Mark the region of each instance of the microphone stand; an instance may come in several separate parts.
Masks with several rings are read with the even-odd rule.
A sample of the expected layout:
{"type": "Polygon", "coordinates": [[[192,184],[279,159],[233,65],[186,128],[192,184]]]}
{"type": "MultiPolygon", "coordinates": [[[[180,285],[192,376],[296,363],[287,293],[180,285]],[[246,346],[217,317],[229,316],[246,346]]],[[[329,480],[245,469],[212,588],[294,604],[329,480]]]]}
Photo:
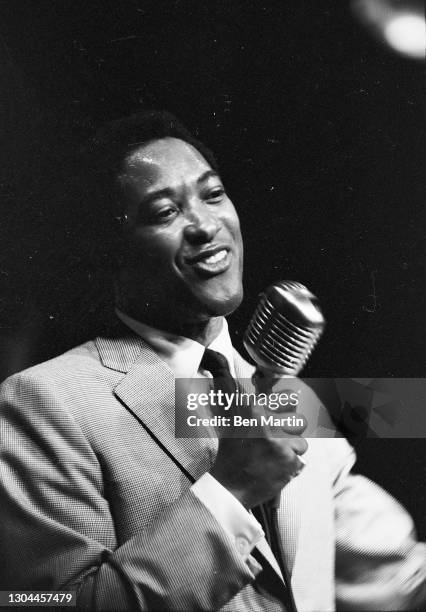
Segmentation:
{"type": "MultiPolygon", "coordinates": [[[[288,569],[286,563],[280,535],[278,517],[278,509],[280,505],[280,493],[267,502],[259,506],[259,511],[267,540],[280,568],[285,583],[287,597],[285,602],[290,612],[297,612],[297,609],[291,585],[291,577],[288,569]]],[[[263,393],[267,394],[271,393],[276,380],[284,377],[293,378],[293,376],[281,376],[270,371],[264,371],[258,365],[252,378],[253,383],[256,389],[257,393],[263,393]]]]}

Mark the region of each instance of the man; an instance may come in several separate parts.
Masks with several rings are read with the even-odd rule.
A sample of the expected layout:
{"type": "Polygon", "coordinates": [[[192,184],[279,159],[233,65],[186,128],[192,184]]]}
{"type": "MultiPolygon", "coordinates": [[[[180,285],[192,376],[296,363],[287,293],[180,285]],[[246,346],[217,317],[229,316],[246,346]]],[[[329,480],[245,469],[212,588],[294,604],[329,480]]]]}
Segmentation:
{"type": "Polygon", "coordinates": [[[105,202],[105,214],[121,218],[121,231],[114,245],[116,260],[115,283],[117,314],[122,326],[117,334],[101,337],[7,380],[2,387],[2,452],[1,475],[3,570],[1,590],[78,590],[78,606],[90,610],[279,610],[296,609],[316,612],[335,608],[388,610],[420,607],[424,592],[424,548],[414,541],[411,519],[388,495],[365,479],[348,474],[355,457],[344,439],[307,441],[297,436],[277,440],[267,436],[244,440],[221,438],[217,445],[206,439],[177,439],[174,434],[174,377],[210,376],[204,357],[205,346],[225,357],[232,375],[249,378],[254,370],[233,350],[224,320],[242,301],[242,241],[237,213],[222,184],[214,158],[170,114],[147,113],[115,123],[96,142],[100,173],[114,178],[114,215],[105,202]],[[263,536],[269,530],[267,516],[262,528],[252,512],[282,491],[278,514],[279,544],[263,536]],[[281,551],[283,559],[276,559],[270,548],[281,551]]]}

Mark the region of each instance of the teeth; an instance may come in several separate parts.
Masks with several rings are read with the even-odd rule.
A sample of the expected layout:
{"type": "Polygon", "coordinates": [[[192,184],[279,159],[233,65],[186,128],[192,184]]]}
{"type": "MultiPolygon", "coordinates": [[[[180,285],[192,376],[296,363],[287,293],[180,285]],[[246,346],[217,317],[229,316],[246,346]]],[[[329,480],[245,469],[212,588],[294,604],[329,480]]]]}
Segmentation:
{"type": "Polygon", "coordinates": [[[226,250],[222,250],[202,260],[205,263],[210,264],[214,264],[219,262],[226,258],[227,252],[226,250]]]}

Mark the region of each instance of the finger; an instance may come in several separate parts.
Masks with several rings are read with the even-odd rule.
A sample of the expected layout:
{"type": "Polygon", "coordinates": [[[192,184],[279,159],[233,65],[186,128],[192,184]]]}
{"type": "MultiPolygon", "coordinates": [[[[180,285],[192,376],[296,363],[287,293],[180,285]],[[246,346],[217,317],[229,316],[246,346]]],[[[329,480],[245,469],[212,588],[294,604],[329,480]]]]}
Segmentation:
{"type": "Polygon", "coordinates": [[[308,447],[308,443],[305,438],[298,437],[297,438],[293,438],[291,441],[291,445],[294,451],[298,456],[302,455],[307,451],[308,447]]]}
{"type": "Polygon", "coordinates": [[[292,459],[294,454],[295,455],[299,456],[304,454],[308,448],[308,442],[304,438],[292,436],[282,437],[273,436],[268,436],[267,440],[279,449],[284,453],[288,453],[292,459]]]}
{"type": "Polygon", "coordinates": [[[306,463],[303,459],[303,458],[299,456],[297,457],[298,461],[298,466],[297,464],[294,474],[293,472],[293,477],[295,477],[301,474],[301,472],[305,469],[306,465],[306,463]]]}
{"type": "Polygon", "coordinates": [[[292,477],[298,476],[305,468],[307,464],[303,457],[295,451],[294,457],[293,468],[292,477]]]}

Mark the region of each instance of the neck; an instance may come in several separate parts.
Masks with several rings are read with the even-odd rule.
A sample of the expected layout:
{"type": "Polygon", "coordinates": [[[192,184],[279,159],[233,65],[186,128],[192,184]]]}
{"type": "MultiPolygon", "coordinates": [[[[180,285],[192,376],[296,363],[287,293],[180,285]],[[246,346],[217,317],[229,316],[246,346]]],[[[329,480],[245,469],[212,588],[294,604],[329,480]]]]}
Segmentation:
{"type": "Polygon", "coordinates": [[[200,323],[190,323],[181,325],[177,334],[189,338],[198,342],[204,346],[208,346],[219,334],[222,328],[223,322],[223,317],[220,316],[211,318],[207,321],[200,323]]]}
{"type": "Polygon", "coordinates": [[[180,321],[176,321],[167,317],[151,317],[144,313],[141,317],[141,314],[129,308],[124,308],[120,305],[116,305],[119,309],[130,317],[145,324],[157,329],[177,336],[181,336],[196,341],[204,346],[208,346],[219,334],[223,325],[223,316],[213,317],[201,320],[180,321]]]}

